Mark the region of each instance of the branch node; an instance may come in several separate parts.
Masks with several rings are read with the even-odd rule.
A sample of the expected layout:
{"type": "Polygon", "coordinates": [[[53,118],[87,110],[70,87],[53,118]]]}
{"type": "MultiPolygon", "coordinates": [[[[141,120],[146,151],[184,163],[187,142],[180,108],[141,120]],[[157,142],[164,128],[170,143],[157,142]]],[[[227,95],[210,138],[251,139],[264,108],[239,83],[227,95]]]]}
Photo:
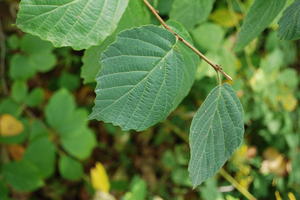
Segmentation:
{"type": "Polygon", "coordinates": [[[170,32],[180,41],[183,43],[193,51],[202,59],[206,62],[217,71],[223,74],[227,79],[232,81],[232,79],[229,75],[224,72],[220,65],[216,64],[210,60],[203,54],[191,44],[182,37],[169,27],[166,23],[160,16],[158,13],[158,11],[147,1],[149,0],[143,0],[143,1],[145,4],[162,25],[164,27],[170,32]]]}

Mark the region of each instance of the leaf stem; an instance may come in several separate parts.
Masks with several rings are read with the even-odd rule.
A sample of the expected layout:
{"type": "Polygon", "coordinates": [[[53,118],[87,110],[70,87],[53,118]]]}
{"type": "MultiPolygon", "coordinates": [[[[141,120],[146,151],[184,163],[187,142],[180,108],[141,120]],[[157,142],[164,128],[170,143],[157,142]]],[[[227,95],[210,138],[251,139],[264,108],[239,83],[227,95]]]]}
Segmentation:
{"type": "Polygon", "coordinates": [[[222,82],[219,71],[216,71],[217,75],[217,80],[219,85],[221,86],[222,84],[222,82]]]}
{"type": "Polygon", "coordinates": [[[238,190],[249,200],[256,200],[256,198],[250,193],[249,193],[247,189],[246,189],[237,182],[225,169],[221,168],[219,172],[220,174],[221,175],[230,183],[238,190]]]}
{"type": "Polygon", "coordinates": [[[227,79],[232,81],[232,78],[225,72],[223,70],[221,66],[213,62],[197,49],[191,44],[182,37],[169,27],[166,23],[160,16],[158,13],[158,11],[147,1],[149,0],[143,0],[145,4],[157,19],[161,24],[163,26],[170,32],[175,35],[176,38],[183,43],[199,56],[202,59],[206,62],[217,71],[223,74],[227,79]]]}

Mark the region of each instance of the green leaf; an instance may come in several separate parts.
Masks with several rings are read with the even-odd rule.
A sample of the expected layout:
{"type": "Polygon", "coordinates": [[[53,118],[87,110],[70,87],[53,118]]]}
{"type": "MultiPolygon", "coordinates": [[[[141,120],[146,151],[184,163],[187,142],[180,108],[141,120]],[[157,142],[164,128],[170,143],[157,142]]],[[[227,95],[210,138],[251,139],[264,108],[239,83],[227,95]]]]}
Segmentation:
{"type": "Polygon", "coordinates": [[[215,0],[192,0],[194,1],[186,0],[174,0],[170,14],[170,18],[182,23],[183,24],[189,29],[191,29],[196,25],[202,22],[206,21],[213,7],[215,0]]]}
{"type": "Polygon", "coordinates": [[[29,94],[26,99],[26,104],[31,107],[34,107],[39,105],[43,102],[44,98],[44,90],[41,88],[36,88],[32,90],[29,94]]]}
{"type": "Polygon", "coordinates": [[[80,85],[80,80],[79,76],[69,73],[65,72],[64,72],[60,75],[58,82],[60,88],[65,88],[71,91],[73,91],[77,89],[80,85]]]}
{"type": "Polygon", "coordinates": [[[48,138],[44,137],[44,138],[37,139],[31,142],[26,151],[24,155],[24,158],[34,164],[37,169],[38,169],[41,176],[41,177],[46,178],[50,177],[53,174],[55,165],[55,146],[50,142],[48,138]]]}
{"type": "Polygon", "coordinates": [[[81,73],[81,77],[84,79],[84,83],[90,83],[96,81],[96,76],[99,71],[101,66],[99,61],[99,57],[110,44],[115,41],[116,36],[119,32],[129,28],[135,27],[150,23],[150,16],[141,0],[130,0],[127,8],[119,23],[116,31],[110,36],[100,45],[92,47],[86,50],[82,59],[83,64],[81,73]]]}
{"type": "Polygon", "coordinates": [[[300,39],[300,2],[299,0],[295,0],[295,2],[287,8],[284,12],[282,17],[279,22],[279,27],[278,34],[281,39],[288,40],[295,40],[300,39]]]}
{"type": "Polygon", "coordinates": [[[96,145],[96,139],[94,133],[90,130],[86,128],[81,129],[76,132],[73,132],[72,135],[68,136],[64,136],[61,138],[61,142],[64,149],[71,155],[81,160],[86,158],[89,157],[96,145]]]}
{"type": "Polygon", "coordinates": [[[50,52],[40,51],[42,52],[32,54],[29,56],[30,62],[31,60],[32,65],[36,71],[43,72],[47,72],[54,68],[56,63],[56,58],[54,54],[50,52]]]}
{"type": "Polygon", "coordinates": [[[27,134],[25,133],[23,133],[16,136],[14,136],[6,137],[0,136],[0,143],[7,144],[20,144],[26,140],[27,136],[27,134]]]}
{"type": "Polygon", "coordinates": [[[73,47],[75,49],[84,49],[98,44],[108,36],[114,32],[120,19],[128,4],[128,0],[116,0],[112,1],[108,0],[56,0],[48,1],[22,0],[19,6],[19,11],[17,19],[17,25],[24,31],[40,37],[45,40],[51,41],[56,47],[69,46],[73,47]]]}
{"type": "Polygon", "coordinates": [[[26,80],[34,76],[36,72],[46,72],[50,70],[55,66],[56,62],[56,56],[52,53],[53,47],[51,43],[42,40],[32,35],[27,34],[22,38],[20,47],[22,51],[22,53],[13,55],[10,65],[10,77],[15,80],[26,80]]]}
{"type": "Polygon", "coordinates": [[[241,50],[255,38],[266,28],[269,26],[269,25],[276,17],[284,7],[286,2],[286,0],[255,0],[255,1],[251,7],[245,19],[240,31],[235,49],[238,51],[241,50]]]}
{"type": "Polygon", "coordinates": [[[295,152],[292,153],[292,164],[293,170],[289,178],[290,180],[289,182],[299,185],[300,183],[300,168],[298,163],[300,162],[300,152],[295,151],[295,152]]]}
{"type": "Polygon", "coordinates": [[[83,56],[82,59],[83,64],[81,68],[81,73],[80,75],[83,80],[84,84],[91,83],[96,81],[96,76],[99,71],[101,67],[99,59],[99,55],[114,41],[113,38],[113,36],[111,36],[107,38],[101,45],[92,47],[86,50],[85,51],[83,56]]]}
{"type": "Polygon", "coordinates": [[[16,54],[11,58],[10,63],[9,74],[12,79],[17,80],[27,80],[27,79],[32,77],[35,73],[35,70],[33,65],[28,56],[24,55],[16,54]]]}
{"type": "Polygon", "coordinates": [[[187,95],[194,80],[194,76],[197,63],[197,58],[193,59],[194,54],[188,53],[170,32],[160,27],[150,25],[125,31],[119,34],[116,42],[109,47],[102,55],[101,62],[102,68],[97,78],[96,98],[94,108],[90,118],[112,123],[119,126],[124,130],[128,130],[133,129],[138,131],[142,131],[164,119],[174,110],[183,98],[187,95]]]}
{"type": "Polygon", "coordinates": [[[63,178],[74,181],[79,180],[83,175],[84,174],[82,165],[81,164],[81,163],[75,160],[70,157],[64,155],[60,157],[59,164],[59,168],[60,174],[61,174],[63,178]]]}
{"type": "Polygon", "coordinates": [[[205,183],[203,187],[202,185],[200,190],[202,192],[200,193],[202,198],[205,199],[223,200],[224,199],[221,192],[219,190],[217,183],[216,178],[212,177],[213,178],[209,178],[205,183]]]}
{"type": "Polygon", "coordinates": [[[168,15],[171,10],[173,2],[175,1],[173,0],[158,0],[158,3],[157,8],[161,16],[162,15],[168,15]]]}
{"type": "Polygon", "coordinates": [[[18,49],[20,45],[20,41],[19,37],[15,34],[14,34],[10,36],[9,36],[7,40],[8,47],[13,50],[14,50],[18,49]]]}
{"type": "Polygon", "coordinates": [[[300,80],[298,78],[297,71],[295,69],[289,68],[287,68],[280,72],[278,79],[278,82],[280,82],[285,85],[289,88],[291,89],[296,88],[297,88],[298,85],[300,80]]]}
{"type": "Polygon", "coordinates": [[[65,89],[61,89],[61,90],[54,94],[46,107],[46,117],[47,121],[58,133],[60,137],[63,148],[70,154],[75,157],[79,159],[84,159],[88,157],[91,153],[93,149],[96,145],[96,140],[95,136],[92,131],[88,130],[87,123],[88,115],[86,110],[82,109],[75,109],[75,103],[72,95],[65,89]]]}
{"type": "Polygon", "coordinates": [[[177,167],[173,169],[172,170],[171,177],[173,182],[177,185],[182,186],[191,187],[191,183],[190,181],[188,172],[185,167],[177,167]]]}
{"type": "Polygon", "coordinates": [[[232,154],[236,148],[238,148],[242,141],[244,132],[243,117],[243,111],[242,106],[239,100],[231,86],[226,84],[215,87],[208,96],[200,108],[195,115],[193,119],[190,131],[190,137],[189,137],[191,152],[191,158],[189,164],[189,173],[194,187],[196,187],[208,178],[213,176],[224,164],[226,161],[232,154]]]}
{"type": "Polygon", "coordinates": [[[0,103],[0,114],[10,114],[14,116],[19,116],[22,111],[22,109],[20,105],[15,102],[15,101],[10,98],[5,98],[7,99],[2,99],[0,103]]]}
{"type": "Polygon", "coordinates": [[[184,166],[188,164],[189,160],[189,150],[187,145],[176,145],[175,150],[175,156],[178,164],[182,165],[184,166]]]}
{"type": "Polygon", "coordinates": [[[42,40],[39,38],[35,36],[28,34],[26,34],[22,37],[20,47],[22,51],[27,53],[28,54],[38,54],[41,52],[51,52],[54,48],[52,44],[50,42],[42,40]]]}
{"type": "Polygon", "coordinates": [[[0,179],[0,199],[3,200],[1,199],[5,200],[8,200],[9,191],[6,184],[0,179]]]}
{"type": "Polygon", "coordinates": [[[54,48],[50,42],[44,41],[37,37],[29,34],[25,34],[27,35],[24,35],[21,41],[21,50],[27,55],[29,60],[30,60],[32,66],[36,71],[45,72],[49,71],[51,69],[55,66],[56,62],[56,58],[54,54],[52,52],[54,48]]]}
{"type": "Polygon", "coordinates": [[[26,83],[23,81],[15,81],[12,86],[12,93],[11,95],[14,100],[19,103],[20,103],[25,100],[25,99],[27,95],[28,88],[26,83]]]}
{"type": "Polygon", "coordinates": [[[124,200],[145,200],[147,195],[147,187],[146,182],[142,179],[140,177],[136,176],[133,180],[130,185],[130,191],[125,194],[124,196],[124,200]]]}
{"type": "Polygon", "coordinates": [[[143,2],[139,0],[130,0],[128,4],[128,6],[122,17],[118,26],[115,33],[116,34],[126,29],[132,28],[138,26],[139,26],[150,23],[150,15],[148,9],[149,8],[146,8],[143,2]]]}
{"type": "Polygon", "coordinates": [[[74,100],[72,96],[67,90],[63,89],[61,89],[52,96],[45,110],[46,119],[49,125],[50,125],[57,130],[62,133],[64,132],[66,124],[66,121],[71,121],[75,108],[75,104],[74,100]]]}
{"type": "Polygon", "coordinates": [[[194,37],[195,41],[200,47],[205,49],[206,50],[214,51],[218,50],[221,46],[224,39],[225,33],[225,31],[219,25],[211,23],[206,23],[201,25],[192,31],[193,39],[194,37]]]}
{"type": "Polygon", "coordinates": [[[77,109],[72,111],[71,117],[64,119],[64,125],[59,131],[60,136],[65,137],[71,137],[77,132],[86,127],[87,127],[88,117],[88,112],[84,109],[77,109]]]}
{"type": "Polygon", "coordinates": [[[47,137],[48,136],[48,132],[47,128],[43,122],[39,120],[34,120],[30,125],[30,131],[29,140],[31,141],[35,140],[39,138],[47,137]]]}
{"type": "MultiPolygon", "coordinates": [[[[173,30],[186,40],[191,43],[193,43],[193,41],[189,33],[184,26],[180,23],[171,19],[167,21],[167,23],[171,28],[173,30]]],[[[180,44],[182,43],[177,43],[180,44]]]]}
{"type": "Polygon", "coordinates": [[[3,168],[3,175],[7,183],[11,185],[12,187],[18,191],[26,192],[27,191],[32,191],[39,188],[40,187],[44,184],[39,174],[38,170],[34,165],[29,162],[25,160],[21,160],[21,161],[12,162],[4,165],[3,168]]]}
{"type": "MultiPolygon", "coordinates": [[[[200,61],[198,56],[193,52],[192,53],[191,49],[181,42],[177,42],[178,49],[179,49],[184,61],[184,66],[188,69],[188,73],[187,71],[185,71],[186,75],[186,78],[184,82],[186,86],[183,85],[182,90],[183,97],[180,97],[175,100],[175,105],[176,105],[174,109],[177,107],[182,100],[189,92],[190,88],[193,84],[195,79],[195,75],[197,67],[200,61]]],[[[178,34],[191,44],[193,44],[193,42],[191,37],[189,33],[182,24],[172,20],[168,20],[167,24],[178,34]]],[[[177,49],[176,46],[175,49],[177,49]]]]}
{"type": "Polygon", "coordinates": [[[168,169],[168,170],[175,169],[173,168],[177,167],[178,163],[177,165],[176,157],[172,151],[168,150],[163,154],[163,156],[161,160],[162,163],[164,167],[168,169]]]}

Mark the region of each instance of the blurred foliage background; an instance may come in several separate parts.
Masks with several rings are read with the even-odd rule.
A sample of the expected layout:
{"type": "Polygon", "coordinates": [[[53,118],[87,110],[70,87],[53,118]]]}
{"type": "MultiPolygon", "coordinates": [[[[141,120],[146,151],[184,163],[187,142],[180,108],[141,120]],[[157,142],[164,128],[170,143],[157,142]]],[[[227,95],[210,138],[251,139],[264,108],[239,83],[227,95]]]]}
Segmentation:
{"type": "MultiPolygon", "coordinates": [[[[215,73],[204,61],[200,64],[196,77],[196,81],[189,95],[167,120],[142,133],[130,132],[123,132],[117,127],[100,122],[87,120],[94,100],[94,83],[84,84],[80,77],[83,52],[65,48],[54,48],[51,44],[31,35],[22,33],[14,24],[19,1],[11,0],[0,0],[1,93],[0,106],[0,200],[67,200],[110,199],[141,200],[145,199],[162,200],[174,199],[179,200],[202,199],[206,200],[271,199],[280,200],[284,199],[295,200],[300,198],[300,109],[298,105],[299,97],[300,41],[280,41],[275,31],[278,27],[276,19],[268,29],[241,52],[236,53],[232,50],[236,41],[237,32],[253,0],[218,0],[206,21],[189,29],[197,47],[213,60],[219,63],[234,79],[233,85],[244,106],[246,131],[244,143],[219,173],[196,189],[192,189],[187,170],[189,157],[188,130],[192,117],[209,92],[217,83],[215,73]]],[[[173,0],[154,0],[153,3],[164,18],[168,19],[173,0]]],[[[153,17],[151,22],[158,24],[153,17]]]]}

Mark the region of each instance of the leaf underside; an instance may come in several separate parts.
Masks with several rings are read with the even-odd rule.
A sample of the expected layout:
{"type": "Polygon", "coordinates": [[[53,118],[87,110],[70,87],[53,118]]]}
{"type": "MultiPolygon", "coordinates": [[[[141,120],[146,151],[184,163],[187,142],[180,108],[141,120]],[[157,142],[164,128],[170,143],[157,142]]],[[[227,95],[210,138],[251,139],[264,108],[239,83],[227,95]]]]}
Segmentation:
{"type": "Polygon", "coordinates": [[[190,131],[190,137],[189,137],[191,152],[191,156],[188,169],[191,180],[194,187],[197,186],[210,177],[211,177],[223,166],[226,161],[232,154],[236,148],[238,148],[242,141],[244,132],[243,117],[243,111],[242,106],[239,100],[231,86],[225,83],[224,85],[218,86],[209,94],[205,101],[195,115],[193,119],[190,131]]]}
{"type": "Polygon", "coordinates": [[[20,4],[20,9],[18,13],[17,22],[18,27],[24,31],[31,34],[36,35],[45,40],[49,40],[57,47],[70,46],[76,49],[85,49],[91,46],[99,44],[102,41],[116,29],[118,23],[128,4],[128,0],[61,0],[42,1],[30,0],[22,0],[20,4]]]}
{"type": "Polygon", "coordinates": [[[183,46],[179,45],[175,37],[168,31],[157,26],[150,25],[121,32],[117,37],[117,41],[110,46],[102,55],[101,62],[102,69],[97,77],[96,99],[91,118],[112,123],[119,126],[124,130],[128,130],[133,129],[138,131],[142,131],[163,120],[175,109],[180,102],[187,94],[193,82],[197,63],[197,58],[191,57],[187,53],[183,46]]]}

